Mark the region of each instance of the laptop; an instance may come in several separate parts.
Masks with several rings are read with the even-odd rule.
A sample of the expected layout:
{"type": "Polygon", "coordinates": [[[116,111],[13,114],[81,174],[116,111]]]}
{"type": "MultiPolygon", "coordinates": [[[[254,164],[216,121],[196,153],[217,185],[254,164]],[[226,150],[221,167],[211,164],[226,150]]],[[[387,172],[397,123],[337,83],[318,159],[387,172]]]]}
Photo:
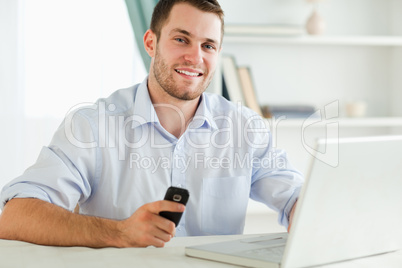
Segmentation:
{"type": "Polygon", "coordinates": [[[316,151],[318,155],[327,152],[337,152],[337,165],[334,167],[320,160],[320,157],[313,157],[312,162],[299,198],[290,233],[269,234],[250,238],[204,245],[186,247],[185,252],[187,256],[195,257],[250,267],[306,267],[338,262],[394,251],[402,248],[402,136],[386,136],[384,137],[347,138],[330,140],[317,140],[316,151]]]}

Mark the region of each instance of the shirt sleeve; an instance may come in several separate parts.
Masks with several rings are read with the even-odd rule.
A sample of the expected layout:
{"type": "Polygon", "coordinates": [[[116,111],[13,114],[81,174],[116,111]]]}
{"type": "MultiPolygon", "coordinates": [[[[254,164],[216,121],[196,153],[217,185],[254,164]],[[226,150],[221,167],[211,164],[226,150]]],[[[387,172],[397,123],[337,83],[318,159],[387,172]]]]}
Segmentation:
{"type": "Polygon", "coordinates": [[[0,208],[3,209],[4,205],[10,200],[14,198],[35,198],[55,204],[71,211],[74,209],[78,202],[82,203],[90,196],[96,176],[97,154],[97,145],[91,121],[86,117],[77,112],[67,117],[58,129],[48,147],[43,147],[35,164],[27,169],[23,174],[10,182],[3,188],[0,198],[0,208]]]}
{"type": "Polygon", "coordinates": [[[278,222],[287,228],[289,224],[289,218],[290,212],[300,193],[304,180],[304,178],[302,174],[292,166],[285,151],[273,147],[272,144],[271,133],[269,131],[256,135],[255,138],[259,140],[265,140],[267,145],[265,148],[256,148],[254,152],[254,158],[252,180],[250,196],[252,199],[263,203],[278,213],[278,222]]]}

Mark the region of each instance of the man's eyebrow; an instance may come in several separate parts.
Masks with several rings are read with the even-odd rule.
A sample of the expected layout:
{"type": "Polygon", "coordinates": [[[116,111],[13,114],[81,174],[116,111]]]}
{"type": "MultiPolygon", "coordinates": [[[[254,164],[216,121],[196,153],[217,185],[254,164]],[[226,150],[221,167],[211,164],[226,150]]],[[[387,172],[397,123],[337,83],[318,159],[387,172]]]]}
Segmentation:
{"type": "MultiPolygon", "coordinates": [[[[170,31],[170,35],[176,33],[180,33],[187,36],[192,37],[194,37],[192,36],[194,35],[189,32],[183,29],[177,28],[174,29],[170,31]]],[[[206,41],[211,43],[218,44],[220,43],[217,40],[209,38],[205,38],[206,41]]]]}

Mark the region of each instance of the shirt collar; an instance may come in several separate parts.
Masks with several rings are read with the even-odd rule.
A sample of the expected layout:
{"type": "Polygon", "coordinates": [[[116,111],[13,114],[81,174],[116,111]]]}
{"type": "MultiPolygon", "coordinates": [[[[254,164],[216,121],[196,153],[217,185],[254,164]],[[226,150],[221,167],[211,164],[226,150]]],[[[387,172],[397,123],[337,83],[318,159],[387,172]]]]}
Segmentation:
{"type": "Polygon", "coordinates": [[[208,95],[204,92],[201,96],[199,105],[192,121],[189,126],[189,127],[194,129],[203,127],[204,128],[209,128],[213,130],[219,129],[218,128],[212,115],[208,99],[208,95]]]}
{"type": "MultiPolygon", "coordinates": [[[[160,124],[160,122],[150,98],[147,84],[148,80],[147,76],[139,86],[135,97],[134,104],[132,128],[135,128],[142,125],[150,123],[156,123],[160,124]]],[[[200,128],[209,128],[213,130],[219,129],[218,128],[211,113],[207,94],[203,93],[201,96],[199,105],[197,109],[194,117],[189,127],[193,129],[200,128]]]]}
{"type": "Polygon", "coordinates": [[[134,104],[132,128],[135,128],[142,125],[150,123],[160,123],[155,110],[150,98],[147,85],[148,77],[146,77],[144,81],[140,84],[137,90],[134,102],[134,104]]]}

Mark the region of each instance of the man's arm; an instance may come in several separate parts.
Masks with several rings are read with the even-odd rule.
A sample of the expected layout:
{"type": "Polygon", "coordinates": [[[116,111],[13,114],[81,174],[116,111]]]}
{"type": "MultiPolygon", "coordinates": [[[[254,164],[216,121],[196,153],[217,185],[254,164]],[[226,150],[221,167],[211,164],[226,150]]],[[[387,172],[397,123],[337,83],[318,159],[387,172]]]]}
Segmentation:
{"type": "Polygon", "coordinates": [[[175,232],[175,227],[174,223],[158,215],[160,211],[184,212],[185,207],[181,204],[168,201],[159,201],[147,204],[141,207],[129,218],[125,220],[119,221],[82,215],[76,214],[50,203],[38,199],[26,198],[16,198],[9,201],[4,208],[3,212],[0,216],[0,239],[17,240],[45,245],[62,246],[84,246],[97,248],[100,247],[140,247],[151,246],[161,247],[173,237],[175,232]]]}

